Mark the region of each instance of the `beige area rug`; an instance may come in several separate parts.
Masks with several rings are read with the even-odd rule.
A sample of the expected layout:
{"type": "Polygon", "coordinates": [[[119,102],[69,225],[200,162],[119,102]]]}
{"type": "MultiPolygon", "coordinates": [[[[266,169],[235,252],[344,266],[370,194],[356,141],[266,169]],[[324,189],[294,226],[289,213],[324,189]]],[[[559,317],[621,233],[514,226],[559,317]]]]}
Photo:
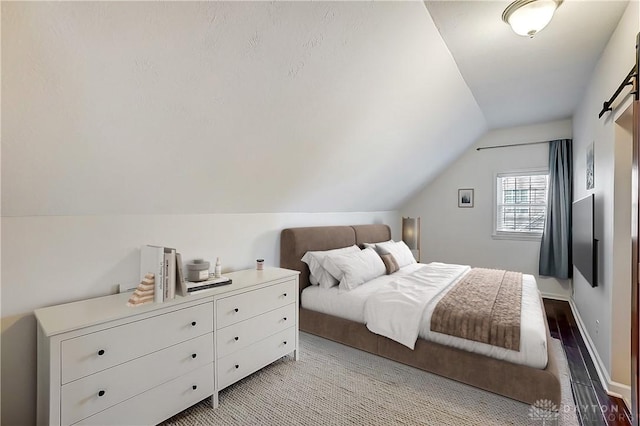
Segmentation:
{"type": "Polygon", "coordinates": [[[550,343],[559,360],[562,380],[562,405],[555,420],[549,414],[533,410],[531,406],[478,389],[321,338],[300,332],[300,360],[296,362],[290,357],[283,358],[220,392],[218,409],[212,411],[209,398],[166,421],[165,425],[409,425],[551,425],[578,426],[571,391],[566,357],[559,341],[553,338],[550,343]]]}

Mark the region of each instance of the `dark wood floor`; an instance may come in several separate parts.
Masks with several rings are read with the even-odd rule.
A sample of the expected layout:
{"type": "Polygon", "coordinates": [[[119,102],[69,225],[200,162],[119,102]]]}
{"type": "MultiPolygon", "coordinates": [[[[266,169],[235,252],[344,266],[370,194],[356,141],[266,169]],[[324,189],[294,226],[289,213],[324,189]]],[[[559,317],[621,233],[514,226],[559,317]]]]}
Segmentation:
{"type": "Polygon", "coordinates": [[[551,336],[561,340],[568,362],[571,378],[571,384],[574,400],[577,408],[579,420],[583,426],[599,425],[631,425],[629,413],[624,403],[621,399],[609,396],[603,388],[599,380],[595,367],[580,333],[568,302],[544,299],[544,304],[550,329],[551,336]]]}

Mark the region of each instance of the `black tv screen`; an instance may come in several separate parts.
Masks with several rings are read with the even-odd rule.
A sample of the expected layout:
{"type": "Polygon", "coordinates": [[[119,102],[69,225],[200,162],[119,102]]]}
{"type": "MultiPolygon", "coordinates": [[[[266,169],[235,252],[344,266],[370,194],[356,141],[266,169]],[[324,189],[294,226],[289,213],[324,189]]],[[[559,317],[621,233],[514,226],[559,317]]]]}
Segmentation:
{"type": "Polygon", "coordinates": [[[584,198],[574,202],[572,208],[572,256],[574,265],[593,288],[597,286],[597,241],[594,236],[595,231],[594,222],[594,195],[592,194],[584,198]]]}

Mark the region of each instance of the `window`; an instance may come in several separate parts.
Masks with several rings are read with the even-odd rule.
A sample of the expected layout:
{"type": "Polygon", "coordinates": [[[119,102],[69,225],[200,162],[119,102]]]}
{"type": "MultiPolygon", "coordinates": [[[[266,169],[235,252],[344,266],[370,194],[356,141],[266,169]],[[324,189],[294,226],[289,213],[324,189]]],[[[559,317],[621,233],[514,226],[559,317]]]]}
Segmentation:
{"type": "Polygon", "coordinates": [[[548,177],[548,171],[524,171],[526,172],[499,173],[496,178],[496,204],[494,226],[494,237],[501,238],[539,238],[542,234],[546,217],[548,177]]]}

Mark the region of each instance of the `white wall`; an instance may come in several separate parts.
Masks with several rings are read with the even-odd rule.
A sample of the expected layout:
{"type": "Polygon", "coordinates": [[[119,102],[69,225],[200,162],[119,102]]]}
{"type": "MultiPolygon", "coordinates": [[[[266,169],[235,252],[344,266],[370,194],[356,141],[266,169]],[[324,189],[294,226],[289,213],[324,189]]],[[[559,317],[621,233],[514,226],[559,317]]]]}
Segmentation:
{"type": "Polygon", "coordinates": [[[564,120],[534,125],[489,131],[483,136],[443,173],[401,209],[402,216],[421,216],[421,244],[423,261],[440,261],[514,270],[535,275],[541,292],[548,296],[566,298],[570,295],[570,281],[537,276],[540,242],[492,239],[495,173],[537,168],[548,169],[548,144],[542,144],[517,147],[492,149],[477,151],[476,147],[552,140],[556,139],[571,138],[571,120],[564,120]],[[458,188],[474,188],[475,199],[474,208],[457,208],[457,192],[458,188]]]}
{"type": "Polygon", "coordinates": [[[36,388],[35,364],[36,352],[36,326],[32,311],[40,307],[108,294],[114,291],[118,283],[136,284],[139,272],[139,247],[144,244],[160,244],[177,248],[187,260],[199,257],[214,261],[219,255],[223,265],[223,272],[255,267],[255,258],[264,258],[266,266],[279,266],[279,236],[282,228],[302,226],[372,223],[385,223],[391,225],[393,237],[400,238],[400,217],[396,211],[365,213],[319,213],[313,214],[291,213],[259,214],[59,216],[49,217],[14,217],[2,219],[2,360],[1,381],[3,390],[11,389],[2,393],[2,425],[34,424],[36,388]]]}
{"type": "Polygon", "coordinates": [[[202,2],[2,2],[2,151],[2,212],[3,216],[108,214],[376,211],[394,209],[462,152],[485,128],[484,117],[422,2],[202,2]],[[442,153],[438,144],[446,138],[449,149],[442,153]]]}
{"type": "Polygon", "coordinates": [[[594,70],[583,99],[577,108],[573,118],[574,152],[574,199],[582,198],[590,193],[594,193],[596,201],[596,238],[600,238],[599,275],[598,287],[592,288],[574,267],[574,293],[573,298],[579,318],[584,327],[587,340],[592,347],[599,369],[609,389],[628,398],[630,378],[629,370],[630,308],[630,262],[626,261],[630,247],[630,234],[620,230],[630,229],[629,216],[621,210],[629,209],[631,196],[629,184],[621,185],[630,175],[628,169],[631,160],[623,156],[628,155],[628,139],[622,137],[616,138],[616,119],[620,117],[630,101],[629,97],[619,100],[614,111],[598,119],[603,101],[609,98],[634,65],[636,35],[640,29],[638,1],[631,1],[594,70]],[[593,141],[595,146],[595,189],[587,192],[585,183],[586,149],[593,141]]]}
{"type": "Polygon", "coordinates": [[[394,208],[453,160],[486,128],[484,117],[422,2],[2,2],[2,155],[1,159],[2,255],[2,424],[29,424],[34,422],[35,384],[35,324],[33,308],[110,293],[117,284],[137,279],[137,248],[143,244],[165,244],[181,250],[187,260],[196,256],[212,259],[221,256],[224,271],[252,267],[256,257],[265,257],[267,265],[278,265],[278,234],[283,227],[383,222],[391,225],[398,239],[399,218],[394,208]],[[439,143],[446,138],[449,149],[441,152],[439,143]]]}

